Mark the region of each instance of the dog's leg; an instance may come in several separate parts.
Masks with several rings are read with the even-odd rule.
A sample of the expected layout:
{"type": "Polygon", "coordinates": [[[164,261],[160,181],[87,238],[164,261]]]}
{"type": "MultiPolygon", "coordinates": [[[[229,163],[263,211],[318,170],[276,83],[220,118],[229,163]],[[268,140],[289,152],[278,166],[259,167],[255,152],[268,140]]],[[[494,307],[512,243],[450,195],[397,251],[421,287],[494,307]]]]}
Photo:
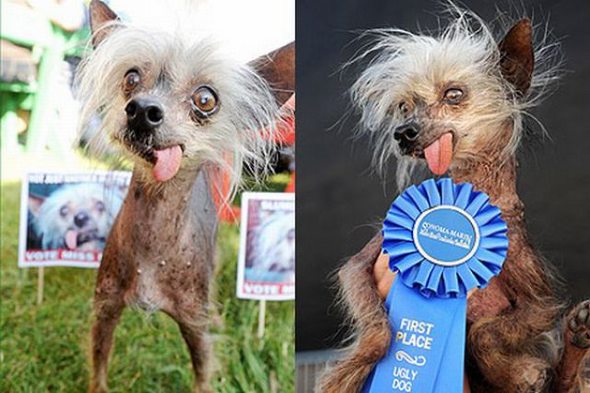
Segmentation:
{"type": "Polygon", "coordinates": [[[197,308],[188,306],[183,308],[177,304],[175,308],[170,310],[165,310],[178,324],[181,333],[187,345],[192,364],[195,377],[194,390],[195,393],[208,393],[212,392],[210,385],[210,373],[209,360],[211,357],[211,346],[208,338],[207,317],[197,308]]]}
{"type": "Polygon", "coordinates": [[[468,339],[468,349],[476,360],[479,370],[484,376],[486,381],[496,387],[494,391],[524,393],[536,393],[547,392],[553,377],[554,371],[549,359],[535,355],[534,344],[541,340],[536,338],[537,325],[545,325],[536,319],[531,313],[541,312],[543,309],[530,304],[525,308],[515,308],[511,310],[506,310],[506,314],[493,318],[484,318],[474,323],[469,332],[468,339]],[[527,344],[532,348],[527,348],[527,344]]]}
{"type": "Polygon", "coordinates": [[[107,373],[109,354],[111,350],[113,342],[113,336],[115,328],[120,319],[121,314],[124,308],[124,304],[123,297],[117,293],[106,296],[97,292],[95,299],[95,311],[96,319],[92,329],[91,342],[92,374],[89,391],[91,393],[102,393],[107,392],[107,373]]]}
{"type": "Polygon", "coordinates": [[[209,383],[209,363],[211,348],[204,328],[201,326],[194,325],[189,322],[183,322],[179,324],[182,335],[188,347],[195,376],[195,393],[207,393],[212,392],[209,383]]]}
{"type": "Polygon", "coordinates": [[[567,393],[590,393],[590,351],[587,351],[585,355],[580,362],[579,366],[577,369],[577,374],[572,385],[567,393]]]}
{"type": "Polygon", "coordinates": [[[572,309],[566,318],[565,322],[564,343],[564,350],[558,374],[559,378],[557,389],[558,393],[567,393],[590,392],[590,299],[579,304],[572,309]]]}
{"type": "Polygon", "coordinates": [[[361,251],[350,259],[339,271],[342,299],[348,308],[355,327],[356,338],[346,357],[325,371],[318,385],[318,390],[325,393],[358,392],[376,362],[385,355],[390,343],[391,335],[387,314],[382,300],[379,295],[372,272],[374,264],[380,254],[382,245],[382,236],[379,232],[361,251]]]}
{"type": "Polygon", "coordinates": [[[91,362],[92,366],[89,393],[102,393],[107,392],[108,371],[108,361],[113,342],[113,335],[125,305],[125,293],[132,281],[131,268],[119,257],[116,239],[120,229],[116,222],[111,232],[111,237],[104,250],[103,257],[97,275],[94,303],[95,320],[91,332],[91,362]]]}

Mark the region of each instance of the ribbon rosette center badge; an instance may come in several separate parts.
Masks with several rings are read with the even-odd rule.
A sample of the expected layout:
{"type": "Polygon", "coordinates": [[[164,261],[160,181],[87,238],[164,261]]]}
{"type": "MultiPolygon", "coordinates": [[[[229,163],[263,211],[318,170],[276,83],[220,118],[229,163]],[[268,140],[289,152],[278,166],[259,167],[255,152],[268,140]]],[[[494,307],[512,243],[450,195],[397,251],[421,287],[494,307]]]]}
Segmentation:
{"type": "Polygon", "coordinates": [[[432,179],[408,188],[393,202],[383,223],[383,250],[389,257],[389,268],[397,274],[386,301],[392,333],[392,341],[388,353],[375,367],[365,384],[363,391],[373,393],[397,392],[440,393],[463,392],[463,380],[467,295],[473,288],[483,288],[500,272],[508,250],[507,226],[502,219],[500,210],[489,202],[486,193],[475,191],[470,183],[455,184],[449,177],[436,181],[432,179]]]}

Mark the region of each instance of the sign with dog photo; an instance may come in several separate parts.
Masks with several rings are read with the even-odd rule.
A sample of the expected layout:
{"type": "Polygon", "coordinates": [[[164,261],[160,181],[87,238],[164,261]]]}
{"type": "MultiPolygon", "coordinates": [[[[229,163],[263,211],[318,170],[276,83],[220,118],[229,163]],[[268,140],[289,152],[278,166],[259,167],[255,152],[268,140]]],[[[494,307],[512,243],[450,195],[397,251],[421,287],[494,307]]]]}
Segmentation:
{"type": "Polygon", "coordinates": [[[242,198],[240,245],[238,264],[237,293],[238,298],[262,300],[294,300],[295,270],[295,201],[293,193],[243,193],[242,198]]]}
{"type": "Polygon", "coordinates": [[[95,268],[99,265],[107,236],[125,197],[131,176],[130,172],[93,172],[89,173],[31,173],[25,177],[22,188],[21,201],[19,246],[19,267],[70,266],[95,268]]]}

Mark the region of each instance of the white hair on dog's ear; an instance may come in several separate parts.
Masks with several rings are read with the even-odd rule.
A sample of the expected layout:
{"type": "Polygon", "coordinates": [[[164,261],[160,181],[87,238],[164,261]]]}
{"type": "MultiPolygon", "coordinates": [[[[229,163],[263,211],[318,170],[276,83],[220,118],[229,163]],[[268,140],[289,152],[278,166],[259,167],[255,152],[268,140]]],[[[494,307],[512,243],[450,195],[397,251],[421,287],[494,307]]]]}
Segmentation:
{"type": "MultiPolygon", "coordinates": [[[[173,86],[174,97],[185,106],[191,92],[184,91],[198,82],[204,81],[213,85],[219,95],[220,109],[206,124],[196,124],[187,111],[183,112],[180,104],[174,107],[174,124],[169,124],[166,133],[181,141],[185,149],[186,164],[220,168],[230,176],[232,196],[240,182],[244,166],[249,167],[254,175],[267,172],[273,146],[272,136],[280,117],[280,111],[267,83],[249,65],[243,64],[224,53],[215,40],[203,32],[197,33],[192,28],[189,35],[180,25],[169,31],[137,26],[118,20],[113,20],[103,25],[100,30],[108,28],[109,32],[83,62],[78,76],[79,96],[82,102],[81,130],[87,127],[93,117],[101,117],[101,128],[89,142],[89,151],[100,156],[112,145],[117,145],[122,130],[126,128],[124,110],[126,99],[121,92],[121,86],[124,75],[131,67],[141,67],[157,75],[162,71],[173,86]]],[[[163,100],[171,99],[162,93],[163,100]]],[[[137,159],[136,164],[147,165],[137,159]]]]}
{"type": "MultiPolygon", "coordinates": [[[[559,43],[553,41],[546,25],[541,36],[536,37],[534,50],[535,66],[528,91],[521,95],[502,75],[500,64],[502,57],[498,45],[502,37],[495,34],[493,28],[487,24],[476,14],[448,2],[446,10],[449,18],[449,24],[436,34],[414,33],[399,29],[378,29],[365,32],[361,37],[370,39],[345,66],[366,62],[365,68],[350,90],[353,103],[360,111],[361,117],[357,135],[368,135],[374,147],[373,166],[379,174],[384,174],[390,158],[396,158],[397,165],[396,178],[400,190],[406,187],[412,177],[412,172],[421,165],[419,161],[401,155],[394,137],[395,128],[403,121],[396,106],[404,95],[410,95],[412,91],[432,89],[437,83],[445,80],[467,81],[474,84],[478,108],[462,119],[464,129],[486,128],[492,131],[488,137],[491,144],[496,139],[502,122],[511,121],[513,130],[510,140],[503,149],[506,157],[516,153],[523,131],[523,117],[531,117],[545,133],[543,126],[528,111],[545,97],[560,74],[561,60],[559,43]]],[[[503,23],[508,20],[504,14],[503,23]]]]}

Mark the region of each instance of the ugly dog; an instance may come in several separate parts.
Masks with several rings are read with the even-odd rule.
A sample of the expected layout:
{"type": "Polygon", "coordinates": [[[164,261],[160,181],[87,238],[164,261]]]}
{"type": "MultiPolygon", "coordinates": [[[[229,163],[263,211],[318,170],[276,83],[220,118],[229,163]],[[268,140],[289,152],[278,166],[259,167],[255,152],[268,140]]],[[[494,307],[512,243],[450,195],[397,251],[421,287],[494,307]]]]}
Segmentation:
{"type": "Polygon", "coordinates": [[[281,273],[294,272],[295,249],[294,242],[295,231],[294,226],[295,216],[293,212],[279,211],[268,217],[263,218],[256,229],[253,244],[253,249],[250,263],[253,268],[266,272],[277,272],[281,273]]]}
{"type": "MultiPolygon", "coordinates": [[[[432,174],[441,175],[448,172],[455,182],[468,182],[489,195],[492,203],[500,208],[507,224],[510,246],[502,272],[485,289],[474,292],[468,300],[466,373],[473,392],[560,392],[579,391],[586,382],[582,381],[585,354],[590,342],[589,301],[574,308],[563,323],[564,306],[556,294],[554,275],[530,244],[525,226],[524,207],[516,188],[516,151],[523,134],[523,119],[528,109],[537,103],[556,76],[556,44],[544,41],[534,48],[531,22],[524,18],[512,26],[501,40],[497,40],[489,26],[474,14],[451,6],[453,16],[450,25],[437,36],[416,34],[396,29],[376,31],[377,43],[360,54],[360,58],[373,57],[352,88],[352,99],[360,109],[363,128],[373,139],[376,149],[374,160],[377,167],[383,167],[389,157],[396,156],[398,164],[397,179],[401,189],[407,184],[411,170],[425,162],[432,174]]],[[[390,344],[391,333],[383,301],[393,278],[382,288],[378,271],[387,270],[388,259],[381,256],[382,235],[378,234],[339,270],[343,302],[355,328],[355,339],[347,354],[326,371],[319,385],[320,392],[357,392],[377,361],[384,356],[390,344]]]]}
{"type": "Polygon", "coordinates": [[[209,284],[213,275],[216,228],[216,208],[212,199],[213,176],[220,168],[231,176],[234,186],[239,181],[243,166],[257,167],[266,164],[271,132],[279,114],[277,101],[268,84],[280,90],[279,101],[292,94],[294,45],[289,45],[277,51],[255,64],[260,67],[260,75],[252,66],[239,64],[224,56],[215,43],[179,32],[163,32],[122,23],[114,12],[100,1],[94,0],[89,4],[94,50],[84,64],[80,76],[80,95],[83,101],[82,124],[86,124],[97,112],[102,120],[102,128],[89,143],[91,149],[101,150],[104,146],[118,145],[135,164],[128,193],[107,241],[97,278],[94,304],[96,317],[91,336],[92,374],[90,392],[105,392],[107,388],[107,365],[115,328],[126,305],[137,305],[148,310],[162,310],[177,322],[188,347],[195,375],[195,392],[211,391],[208,381],[209,343],[207,337],[209,284]]]}
{"type": "Polygon", "coordinates": [[[32,216],[32,233],[37,241],[36,247],[45,250],[62,248],[72,250],[102,250],[110,228],[123,200],[124,192],[121,188],[95,183],[81,183],[62,186],[45,198],[36,195],[29,197],[29,205],[32,216]]]}

